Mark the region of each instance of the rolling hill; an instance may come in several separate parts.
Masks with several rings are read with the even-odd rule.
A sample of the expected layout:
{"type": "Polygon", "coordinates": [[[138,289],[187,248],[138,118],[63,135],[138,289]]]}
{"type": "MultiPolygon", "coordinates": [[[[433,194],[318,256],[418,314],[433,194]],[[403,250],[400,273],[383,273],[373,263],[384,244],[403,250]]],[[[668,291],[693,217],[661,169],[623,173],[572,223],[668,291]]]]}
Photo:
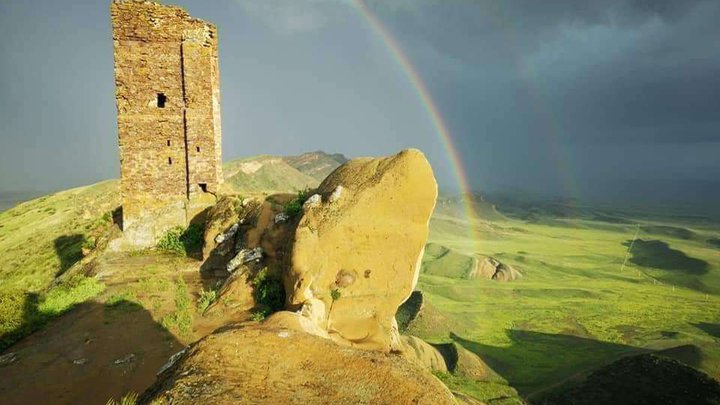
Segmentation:
{"type": "MultiPolygon", "coordinates": [[[[530,399],[579,375],[586,375],[628,354],[660,351],[720,379],[720,311],[720,257],[718,253],[720,224],[681,216],[639,214],[586,207],[570,210],[556,204],[534,210],[532,204],[507,208],[476,198],[470,199],[479,219],[471,224],[466,217],[466,206],[457,198],[442,196],[431,221],[429,244],[417,288],[422,291],[427,306],[425,319],[415,325],[414,333],[436,345],[457,342],[483,359],[523,396],[530,399]],[[524,277],[509,284],[465,277],[472,257],[489,256],[522,270],[524,277]],[[690,356],[673,349],[686,346],[697,348],[690,356]]],[[[60,276],[82,257],[83,248],[95,244],[99,234],[113,228],[113,212],[120,206],[119,181],[111,180],[30,200],[0,213],[0,335],[16,330],[27,317],[26,298],[35,298],[44,314],[55,316],[102,291],[102,284],[71,285],[71,298],[60,302],[54,292],[60,276]]],[[[316,186],[324,175],[342,163],[343,156],[314,152],[292,157],[261,156],[229,161],[224,166],[227,191],[235,194],[292,192],[316,186]]],[[[490,404],[503,404],[497,387],[473,380],[452,380],[453,389],[490,404]]],[[[138,281],[138,297],[156,287],[167,293],[184,291],[180,285],[138,281]]]]}
{"type": "Polygon", "coordinates": [[[225,186],[227,190],[237,193],[260,192],[294,192],[315,187],[332,171],[347,160],[343,155],[337,154],[331,155],[320,151],[295,156],[281,157],[264,155],[235,160],[225,163],[223,167],[225,180],[225,186]]]}

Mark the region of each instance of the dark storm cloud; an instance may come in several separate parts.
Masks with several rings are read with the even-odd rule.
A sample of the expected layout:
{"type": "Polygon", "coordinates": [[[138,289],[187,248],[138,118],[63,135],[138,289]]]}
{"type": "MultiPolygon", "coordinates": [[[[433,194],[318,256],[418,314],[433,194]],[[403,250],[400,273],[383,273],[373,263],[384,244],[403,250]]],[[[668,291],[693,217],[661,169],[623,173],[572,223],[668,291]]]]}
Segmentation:
{"type": "MultiPolygon", "coordinates": [[[[511,188],[566,195],[584,191],[588,197],[628,195],[630,189],[644,190],[633,194],[652,199],[652,189],[708,202],[702,187],[683,188],[683,184],[715,185],[720,177],[720,83],[720,1],[714,0],[561,0],[368,0],[364,1],[394,35],[422,77],[449,128],[473,187],[484,191],[511,188]]],[[[451,161],[412,85],[380,36],[348,0],[172,0],[196,16],[215,22],[219,26],[223,117],[223,150],[225,159],[264,153],[287,154],[320,149],[356,156],[386,154],[407,146],[419,147],[428,153],[442,188],[458,187],[451,161]]],[[[3,0],[0,5],[0,189],[60,188],[117,176],[118,169],[108,8],[105,1],[3,0]]]]}
{"type": "MultiPolygon", "coordinates": [[[[571,142],[704,142],[718,139],[720,96],[720,44],[720,25],[715,17],[720,14],[720,1],[623,1],[465,1],[445,2],[428,0],[411,3],[395,3],[394,7],[385,2],[373,2],[372,6],[403,40],[415,57],[422,60],[418,65],[428,78],[434,93],[441,99],[451,100],[465,111],[479,105],[490,106],[486,114],[476,113],[480,125],[499,121],[492,110],[505,111],[509,108],[496,105],[510,102],[517,118],[552,121],[552,129],[539,126],[536,131],[559,131],[571,142]],[[443,75],[441,64],[432,61],[442,54],[462,66],[455,75],[443,75]],[[423,51],[423,44],[428,45],[432,51],[423,51]]],[[[446,114],[457,115],[457,109],[446,114]]]]}
{"type": "Polygon", "coordinates": [[[503,58],[517,51],[527,52],[536,49],[539,44],[556,36],[566,27],[609,26],[622,29],[643,24],[652,19],[658,19],[665,24],[675,24],[697,7],[716,4],[711,0],[658,0],[610,0],[598,1],[576,0],[550,1],[522,0],[497,1],[491,0],[457,0],[453,1],[433,0],[401,1],[373,0],[367,2],[372,10],[381,15],[389,22],[407,32],[414,38],[423,38],[431,43],[441,52],[463,60],[485,63],[494,63],[490,56],[503,58]],[[508,50],[499,45],[511,46],[518,49],[508,50]]]}

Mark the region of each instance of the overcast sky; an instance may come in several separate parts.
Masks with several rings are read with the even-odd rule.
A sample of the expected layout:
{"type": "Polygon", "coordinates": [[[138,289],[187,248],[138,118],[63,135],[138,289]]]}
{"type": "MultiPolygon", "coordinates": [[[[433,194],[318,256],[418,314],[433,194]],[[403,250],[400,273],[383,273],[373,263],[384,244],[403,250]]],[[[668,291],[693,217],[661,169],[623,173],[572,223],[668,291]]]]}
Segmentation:
{"type": "MultiPolygon", "coordinates": [[[[449,128],[474,188],[481,190],[524,190],[584,198],[628,196],[719,202],[720,163],[720,1],[618,0],[591,1],[481,0],[367,0],[367,4],[398,41],[425,82],[449,128]]],[[[193,15],[213,22],[219,27],[224,160],[259,154],[292,154],[319,149],[353,156],[389,154],[406,147],[419,147],[430,157],[442,187],[452,190],[456,183],[447,154],[409,80],[378,35],[351,2],[338,0],[177,0],[193,15]]],[[[50,190],[85,184],[119,176],[109,0],[1,0],[0,5],[0,190],[50,190]]]]}

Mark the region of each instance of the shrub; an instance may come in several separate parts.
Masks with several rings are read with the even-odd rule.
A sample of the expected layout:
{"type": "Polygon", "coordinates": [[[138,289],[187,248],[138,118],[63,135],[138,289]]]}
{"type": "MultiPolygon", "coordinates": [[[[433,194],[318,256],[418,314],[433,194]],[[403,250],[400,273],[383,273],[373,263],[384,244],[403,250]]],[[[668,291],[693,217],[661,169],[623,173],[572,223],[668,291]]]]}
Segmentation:
{"type": "Polygon", "coordinates": [[[232,201],[234,211],[236,215],[240,216],[241,215],[243,211],[242,200],[243,200],[242,196],[238,196],[232,201]]]}
{"type": "Polygon", "coordinates": [[[203,314],[217,298],[217,293],[216,289],[211,288],[211,289],[201,291],[200,296],[197,301],[197,305],[198,309],[203,314]]]}
{"type": "Polygon", "coordinates": [[[112,211],[107,211],[102,215],[101,220],[102,222],[111,223],[113,219],[112,211]]]}
{"type": "Polygon", "coordinates": [[[158,242],[157,247],[159,250],[180,255],[189,254],[196,251],[202,247],[203,240],[204,226],[200,224],[191,224],[186,230],[181,227],[174,227],[167,231],[158,242]]]}
{"type": "Polygon", "coordinates": [[[309,188],[298,192],[297,196],[285,205],[284,210],[285,214],[289,216],[287,217],[293,218],[297,217],[302,211],[303,204],[305,203],[310,196],[310,192],[309,188]]]}
{"type": "Polygon", "coordinates": [[[281,279],[277,276],[269,273],[267,268],[262,268],[252,280],[252,284],[255,290],[255,300],[257,304],[257,308],[253,315],[253,320],[261,320],[271,314],[280,310],[284,307],[285,297],[285,293],[281,279]]]}
{"type": "Polygon", "coordinates": [[[263,320],[269,315],[269,311],[265,309],[258,309],[252,313],[251,318],[254,322],[255,321],[259,322],[263,320]]]}
{"type": "Polygon", "coordinates": [[[157,245],[158,249],[169,253],[180,254],[184,254],[185,252],[184,246],[181,241],[181,237],[183,233],[183,229],[180,227],[175,227],[168,230],[162,237],[159,241],[157,245]]]}
{"type": "Polygon", "coordinates": [[[112,398],[107,401],[106,405],[136,405],[138,401],[138,394],[134,393],[135,392],[130,392],[121,398],[118,402],[113,399],[112,398]]]}
{"type": "Polygon", "coordinates": [[[84,237],[81,247],[84,249],[89,250],[93,250],[96,248],[97,242],[95,238],[93,237],[84,237]]]}
{"type": "Polygon", "coordinates": [[[199,250],[202,246],[203,242],[204,230],[204,226],[201,224],[191,224],[183,233],[180,238],[186,252],[186,253],[190,253],[199,250]]]}
{"type": "Polygon", "coordinates": [[[336,289],[332,289],[334,290],[331,290],[331,297],[332,301],[336,301],[341,297],[341,293],[340,290],[336,289]]]}

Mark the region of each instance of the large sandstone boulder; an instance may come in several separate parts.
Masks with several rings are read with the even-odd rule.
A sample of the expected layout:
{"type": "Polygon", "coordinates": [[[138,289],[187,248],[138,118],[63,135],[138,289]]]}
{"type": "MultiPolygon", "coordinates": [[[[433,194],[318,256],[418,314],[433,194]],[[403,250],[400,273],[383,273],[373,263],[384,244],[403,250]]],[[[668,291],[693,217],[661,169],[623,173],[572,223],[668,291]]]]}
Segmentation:
{"type": "Polygon", "coordinates": [[[427,370],[396,355],[338,346],[330,340],[289,329],[262,324],[257,326],[231,327],[211,335],[194,344],[160,375],[158,381],[143,394],[138,403],[196,404],[201,403],[226,404],[455,404],[452,393],[427,370]]]}
{"type": "Polygon", "coordinates": [[[327,315],[320,325],[335,341],[367,349],[388,351],[401,348],[394,316],[399,305],[409,297],[418,280],[421,259],[429,231],[428,224],[437,198],[437,186],[430,164],[419,150],[410,149],[386,158],[366,158],[354,159],[341,166],[328,176],[317,189],[318,197],[312,198],[306,203],[303,216],[297,225],[292,252],[291,267],[285,278],[285,285],[290,309],[298,309],[311,300],[321,300],[327,315]]]}

